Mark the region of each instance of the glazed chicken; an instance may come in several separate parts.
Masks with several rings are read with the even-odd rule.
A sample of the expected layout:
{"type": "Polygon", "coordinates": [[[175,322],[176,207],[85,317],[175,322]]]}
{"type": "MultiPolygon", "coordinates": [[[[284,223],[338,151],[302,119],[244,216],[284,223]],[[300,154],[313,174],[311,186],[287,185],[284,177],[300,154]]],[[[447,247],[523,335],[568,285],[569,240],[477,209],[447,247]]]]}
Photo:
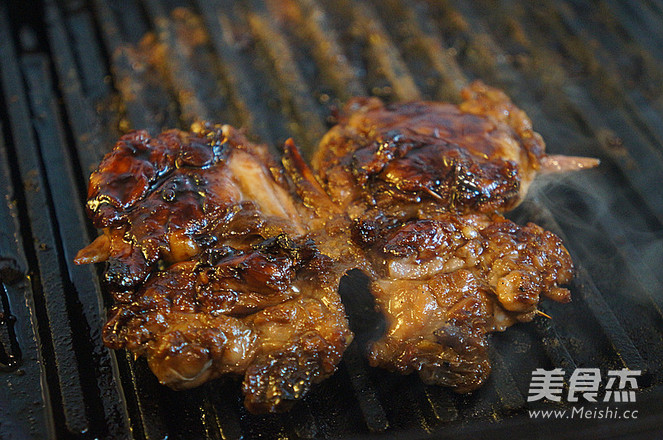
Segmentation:
{"type": "Polygon", "coordinates": [[[570,302],[570,292],[558,285],[570,282],[573,274],[572,262],[560,239],[553,234],[531,223],[520,226],[498,215],[441,213],[425,219],[398,220],[382,217],[355,223],[355,239],[371,259],[376,273],[370,286],[377,305],[387,319],[386,334],[373,343],[369,350],[370,364],[402,373],[418,372],[426,383],[449,386],[460,392],[470,391],[480,386],[488,376],[490,367],[487,351],[487,334],[493,331],[502,331],[516,322],[529,321],[534,317],[541,295],[562,302],[570,302]]]}
{"type": "Polygon", "coordinates": [[[286,142],[281,164],[230,126],[200,126],[190,133],[172,129],[154,137],[141,130],[124,135],[90,178],[87,212],[103,234],[76,255],[77,264],[107,261],[106,282],[116,301],[103,332],[105,344],[144,356],[159,381],[176,389],[189,388],[225,374],[244,375],[245,406],[252,412],[280,412],[305,395],[313,384],[333,374],[352,337],[337,289],[342,275],[357,267],[371,278],[371,292],[387,323],[385,334],[374,340],[367,353],[371,364],[406,374],[417,371],[425,382],[449,386],[462,393],[481,386],[491,370],[487,349],[487,334],[533,318],[541,297],[570,302],[570,292],[561,286],[572,280],[573,264],[559,237],[531,223],[521,227],[500,215],[520,203],[536,174],[596,166],[595,159],[545,155],[543,139],[532,130],[530,119],[501,92],[476,82],[464,91],[461,105],[422,102],[386,106],[374,98],[354,98],[339,122],[322,140],[310,170],[291,140],[286,142]]]}
{"type": "Polygon", "coordinates": [[[596,159],[546,155],[544,143],[540,135],[532,130],[531,122],[525,113],[514,105],[503,92],[476,82],[463,91],[464,101],[458,106],[446,103],[416,102],[386,106],[378,98],[354,98],[348,103],[339,123],[326,134],[313,158],[313,167],[332,200],[344,207],[353,219],[371,208],[381,212],[397,212],[421,209],[422,205],[432,205],[438,209],[459,212],[503,212],[513,208],[523,199],[531,182],[537,173],[572,170],[597,166],[596,159]]]}
{"type": "Polygon", "coordinates": [[[461,105],[427,102],[386,105],[376,98],[355,98],[349,102],[337,125],[326,134],[312,160],[316,175],[331,199],[345,210],[353,220],[353,240],[372,263],[373,277],[370,289],[387,321],[387,332],[369,347],[370,364],[403,373],[418,372],[425,382],[450,386],[462,393],[475,389],[483,383],[490,371],[485,338],[489,332],[500,331],[519,321],[533,320],[541,295],[562,302],[570,301],[570,291],[559,286],[571,281],[574,266],[559,237],[531,223],[521,227],[499,215],[519,204],[536,174],[590,168],[598,164],[597,159],[545,155],[545,144],[524,112],[513,104],[504,93],[476,81],[463,91],[461,105]]]}
{"type": "MultiPolygon", "coordinates": [[[[170,130],[154,138],[140,131],[123,136],[90,178],[88,214],[105,233],[78,254],[76,263],[107,261],[106,280],[117,302],[103,331],[104,342],[111,348],[124,348],[146,357],[150,367],[161,382],[175,389],[189,388],[227,373],[244,375],[245,406],[254,412],[279,412],[304,395],[313,384],[333,374],[352,336],[337,292],[339,281],[347,269],[347,252],[334,252],[335,260],[316,248],[329,235],[317,224],[330,222],[331,212],[320,217],[297,196],[297,190],[305,194],[308,186],[287,181],[283,168],[271,159],[264,146],[252,144],[231,126],[207,126],[192,133],[170,130]]],[[[301,165],[301,158],[291,144],[291,168],[295,174],[301,165]]]]}
{"type": "Polygon", "coordinates": [[[217,239],[216,227],[231,229],[237,222],[241,228],[252,222],[256,228],[300,234],[304,231],[301,218],[288,191],[283,173],[264,148],[250,143],[232,127],[224,126],[192,133],[172,129],[152,138],[146,131],[136,131],[122,137],[90,177],[87,211],[95,226],[104,230],[104,234],[77,255],[77,263],[110,261],[105,278],[117,293],[140,286],[158,261],[172,263],[188,259],[217,239]]]}

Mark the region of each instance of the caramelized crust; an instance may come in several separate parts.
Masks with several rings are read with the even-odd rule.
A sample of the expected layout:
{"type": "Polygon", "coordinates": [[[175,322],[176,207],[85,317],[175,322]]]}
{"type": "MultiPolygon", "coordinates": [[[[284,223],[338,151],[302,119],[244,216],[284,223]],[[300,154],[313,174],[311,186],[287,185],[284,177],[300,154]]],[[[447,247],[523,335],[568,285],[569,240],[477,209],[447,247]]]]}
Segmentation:
{"type": "Polygon", "coordinates": [[[559,237],[531,223],[520,227],[499,214],[518,205],[537,172],[554,172],[596,166],[594,159],[545,155],[542,138],[532,130],[530,119],[499,91],[476,82],[463,92],[464,103],[456,105],[426,102],[386,105],[374,98],[354,98],[337,126],[328,131],[314,157],[314,174],[291,141],[286,142],[282,167],[269,156],[265,147],[251,143],[232,127],[207,125],[191,134],[173,129],[152,138],[143,130],[124,135],[90,178],[88,213],[103,234],[76,256],[77,264],[108,261],[105,277],[117,302],[102,333],[106,344],[144,356],[161,382],[175,389],[189,388],[225,374],[244,375],[245,406],[252,412],[284,411],[318,382],[332,375],[352,337],[337,290],[341,277],[351,268],[361,268],[371,279],[371,291],[387,322],[387,330],[368,347],[369,363],[405,374],[417,372],[426,383],[442,384],[463,393],[478,388],[490,373],[486,335],[533,318],[542,296],[561,302],[570,302],[570,292],[561,286],[572,279],[573,264],[559,237]]]}
{"type": "Polygon", "coordinates": [[[124,348],[146,357],[150,367],[161,382],[175,389],[189,388],[225,374],[243,375],[247,409],[256,412],[280,412],[305,395],[312,385],[333,374],[352,335],[336,289],[352,258],[335,250],[325,228],[311,229],[330,221],[324,206],[332,206],[327,197],[309,199],[309,203],[327,201],[319,207],[306,207],[296,193],[306,182],[291,183],[263,146],[252,144],[230,126],[208,126],[194,134],[171,130],[151,139],[145,132],[134,132],[124,136],[91,177],[88,210],[96,225],[104,227],[104,234],[79,253],[76,263],[109,261],[105,276],[117,302],[103,331],[104,342],[111,348],[124,348]],[[322,254],[309,236],[314,236],[335,258],[322,254]]]}
{"type": "Polygon", "coordinates": [[[189,388],[228,373],[243,375],[247,407],[254,412],[283,411],[308,391],[311,386],[334,372],[344,350],[352,339],[337,292],[339,275],[334,275],[333,261],[319,252],[310,241],[299,245],[282,235],[239,249],[227,246],[209,249],[194,260],[178,263],[153,275],[137,293],[131,303],[117,304],[112,310],[103,334],[105,343],[112,348],[126,348],[135,353],[146,357],[151,368],[161,382],[175,389],[189,388]]]}
{"type": "Polygon", "coordinates": [[[563,302],[570,302],[570,291],[558,286],[571,281],[573,270],[571,259],[558,237],[531,223],[521,227],[498,215],[472,215],[438,214],[431,219],[402,221],[386,218],[357,221],[354,236],[368,251],[378,274],[370,288],[387,320],[387,333],[371,345],[369,358],[372,364],[403,373],[418,371],[424,381],[453,387],[461,393],[480,387],[490,370],[485,337],[490,332],[503,330],[517,321],[530,321],[533,317],[541,295],[563,302]]]}
{"type": "Polygon", "coordinates": [[[466,212],[480,212],[505,211],[514,207],[524,196],[544,154],[545,146],[540,136],[531,129],[531,121],[503,93],[479,83],[475,83],[462,94],[465,100],[460,106],[445,103],[425,102],[385,105],[376,98],[356,98],[350,101],[340,122],[325,135],[313,160],[313,166],[333,200],[346,207],[352,215],[373,207],[383,210],[393,210],[404,205],[432,201],[447,209],[466,212]]]}
{"type": "Polygon", "coordinates": [[[129,133],[121,138],[90,178],[88,212],[97,227],[103,227],[106,239],[97,241],[80,252],[76,262],[109,260],[109,266],[105,276],[118,299],[142,283],[159,260],[169,263],[187,260],[218,239],[224,224],[232,223],[235,228],[243,228],[245,233],[257,233],[268,229],[273,232],[303,233],[301,214],[291,197],[284,175],[263,146],[253,144],[230,126],[207,126],[194,134],[171,129],[152,139],[143,131],[129,133]]]}
{"type": "Polygon", "coordinates": [[[375,98],[355,98],[349,102],[337,125],[325,135],[312,161],[317,178],[330,196],[354,221],[351,235],[357,247],[364,250],[371,267],[371,290],[387,322],[387,331],[368,348],[371,364],[403,373],[418,372],[425,382],[452,386],[461,393],[480,387],[490,372],[490,366],[486,348],[486,334],[502,330],[516,322],[532,320],[542,295],[560,302],[570,302],[570,291],[560,286],[572,280],[573,264],[559,237],[533,224],[519,226],[497,214],[513,208],[521,201],[537,172],[558,172],[597,166],[595,159],[545,155],[543,138],[532,130],[531,120],[502,92],[476,81],[463,91],[461,105],[429,102],[417,102],[387,105],[375,98]]]}

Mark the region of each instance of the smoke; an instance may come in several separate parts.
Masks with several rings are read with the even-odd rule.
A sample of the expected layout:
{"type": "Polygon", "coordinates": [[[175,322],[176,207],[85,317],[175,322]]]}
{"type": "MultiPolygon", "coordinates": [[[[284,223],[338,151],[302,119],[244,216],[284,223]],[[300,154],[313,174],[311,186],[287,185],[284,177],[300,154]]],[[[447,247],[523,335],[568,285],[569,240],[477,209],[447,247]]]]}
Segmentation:
{"type": "Polygon", "coordinates": [[[518,221],[527,221],[527,213],[536,205],[551,217],[552,224],[543,226],[554,230],[565,238],[565,244],[578,264],[587,269],[592,279],[608,300],[617,296],[643,303],[660,302],[663,288],[663,227],[649,207],[639,201],[639,197],[611,164],[605,162],[596,169],[540,177],[532,186],[523,211],[519,215],[518,221]]]}

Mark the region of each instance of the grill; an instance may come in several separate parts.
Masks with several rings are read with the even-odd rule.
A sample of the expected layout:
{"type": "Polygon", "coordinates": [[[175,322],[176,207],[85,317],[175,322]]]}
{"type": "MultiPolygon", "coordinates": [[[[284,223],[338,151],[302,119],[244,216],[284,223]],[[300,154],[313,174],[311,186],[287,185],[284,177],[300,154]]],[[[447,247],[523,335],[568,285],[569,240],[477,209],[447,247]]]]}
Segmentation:
{"type": "Polygon", "coordinates": [[[637,2],[566,0],[523,1],[269,0],[124,0],[3,1],[0,7],[0,416],[0,438],[125,439],[440,438],[444,437],[583,438],[649,436],[663,428],[663,154],[663,2],[655,0],[637,2]],[[255,138],[276,146],[291,136],[308,154],[333,120],[334,110],[352,95],[377,95],[388,101],[419,99],[457,100],[461,86],[477,78],[505,90],[531,117],[553,153],[600,157],[601,167],[539,184],[511,217],[518,222],[533,221],[563,237],[579,269],[571,288],[574,300],[570,306],[545,302],[542,310],[551,316],[491,336],[492,375],[485,387],[468,396],[368,367],[363,346],[380,327],[362,274],[352,273],[342,281],[341,290],[356,336],[336,375],[316,387],[306,399],[285,415],[254,416],[243,409],[238,381],[221,379],[193,390],[176,393],[158,384],[143,360],[104,348],[99,331],[111,300],[100,286],[99,268],[73,266],[74,253],[97,235],[83,214],[87,177],[120,132],[130,128],[186,128],[199,118],[243,127],[255,138]],[[616,406],[640,411],[637,422],[615,419],[571,420],[529,419],[528,409],[570,409],[569,403],[527,402],[531,374],[535,368],[564,368],[566,393],[571,372],[577,367],[641,370],[637,401],[616,406]]]}

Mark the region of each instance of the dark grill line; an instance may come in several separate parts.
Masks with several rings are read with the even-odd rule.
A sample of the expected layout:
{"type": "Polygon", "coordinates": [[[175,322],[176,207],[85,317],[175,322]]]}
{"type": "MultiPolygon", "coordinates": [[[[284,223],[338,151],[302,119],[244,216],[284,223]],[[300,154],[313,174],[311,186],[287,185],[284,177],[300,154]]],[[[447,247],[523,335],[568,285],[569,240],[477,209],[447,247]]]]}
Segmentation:
{"type": "MultiPolygon", "coordinates": [[[[123,129],[134,128],[144,129],[156,134],[166,128],[176,127],[178,123],[178,110],[163,87],[158,74],[152,70],[146,62],[138,58],[128,47],[129,42],[123,40],[116,16],[107,3],[102,0],[93,0],[102,28],[102,36],[107,47],[107,51],[111,56],[111,72],[114,78],[114,86],[120,93],[127,119],[121,124],[123,129]],[[130,120],[132,125],[128,125],[130,120]]],[[[126,16],[131,17],[131,13],[126,16]]]]}
{"type": "Polygon", "coordinates": [[[300,10],[298,26],[304,28],[304,34],[312,40],[315,47],[313,53],[316,58],[316,62],[323,74],[327,76],[340,100],[344,102],[354,96],[362,96],[366,94],[366,90],[359,79],[356,70],[349,61],[340,44],[338,34],[332,25],[324,9],[313,0],[296,0],[300,10]]]}
{"type": "MultiPolygon", "coordinates": [[[[66,2],[62,9],[67,12],[66,26],[71,36],[69,52],[73,52],[76,65],[79,71],[81,80],[81,87],[85,95],[93,102],[100,102],[107,99],[113,91],[105,64],[105,54],[95,34],[95,24],[89,10],[83,7],[77,0],[73,2],[66,2]]],[[[55,1],[47,0],[46,9],[52,9],[51,14],[58,10],[55,1]]],[[[52,52],[53,58],[58,54],[52,52]]]]}
{"type": "Polygon", "coordinates": [[[239,422],[239,415],[236,408],[236,400],[228,398],[237,391],[226,385],[210,387],[205,390],[205,397],[202,409],[204,417],[203,423],[209,439],[239,440],[245,437],[239,422]]]}
{"type": "Polygon", "coordinates": [[[525,399],[520,392],[512,375],[506,365],[502,355],[490,345],[489,350],[493,370],[491,374],[497,394],[501,402],[501,410],[505,412],[514,411],[523,408],[525,404],[525,399]]]}
{"type": "MultiPolygon", "coordinates": [[[[638,270],[633,266],[632,262],[641,260],[641,256],[628,239],[624,240],[627,235],[624,230],[622,225],[611,216],[598,216],[597,218],[610,238],[615,243],[615,247],[630,267],[631,272],[645,284],[648,292],[656,292],[661,286],[661,280],[656,278],[657,271],[653,268],[649,271],[644,271],[638,270]]],[[[657,295],[650,295],[651,300],[659,312],[662,310],[661,298],[657,295]]],[[[612,147],[609,145],[603,144],[605,151],[610,151],[612,147]]],[[[624,161],[624,156],[617,156],[617,161],[624,161]]],[[[594,135],[599,139],[606,138],[597,133],[594,135]]],[[[628,200],[622,200],[618,203],[633,203],[628,200]]],[[[609,187],[607,179],[602,187],[609,187]]],[[[647,157],[651,157],[652,152],[646,153],[647,157]]],[[[584,176],[578,176],[578,179],[583,180],[584,176]]],[[[605,142],[610,142],[610,139],[606,139],[605,142]]],[[[643,264],[648,264],[645,260],[643,264]]],[[[562,113],[563,109],[558,111],[562,113]]],[[[532,49],[533,53],[536,50],[532,49]]]]}
{"type": "Polygon", "coordinates": [[[436,420],[441,423],[449,423],[459,419],[459,412],[454,402],[454,397],[456,396],[451,395],[452,392],[439,387],[430,386],[425,388],[425,396],[436,420]]]}
{"type": "MultiPolygon", "coordinates": [[[[176,52],[175,59],[169,59],[167,65],[174,80],[171,84],[177,84],[174,93],[181,98],[178,103],[173,101],[167,89],[159,87],[161,98],[171,108],[180,107],[183,111],[183,126],[187,122],[204,119],[212,120],[216,119],[202,97],[195,96],[197,88],[193,82],[197,79],[192,78],[189,71],[184,66],[187,62],[181,52],[183,42],[176,40],[168,26],[165,13],[158,4],[152,4],[151,12],[157,14],[153,19],[157,25],[159,36],[168,49],[167,53],[176,52]]],[[[162,420],[164,414],[168,413],[168,406],[180,401],[173,397],[160,403],[158,396],[161,386],[154,383],[154,379],[144,364],[137,365],[135,361],[128,357],[126,363],[129,373],[132,377],[133,393],[140,415],[141,429],[146,438],[161,438],[174,430],[164,419],[162,423],[148,422],[157,419],[162,420]],[[149,386],[142,385],[146,382],[153,384],[149,386]]],[[[189,415],[190,419],[200,421],[220,418],[212,405],[204,401],[203,407],[199,409],[200,415],[189,415]]],[[[141,75],[131,78],[135,88],[141,90],[148,88],[150,84],[145,84],[146,76],[141,75]]],[[[139,115],[138,120],[134,120],[135,114],[129,114],[129,121],[133,127],[139,127],[142,119],[139,115]]],[[[204,426],[200,425],[195,430],[202,430],[204,426]]],[[[160,130],[168,127],[161,127],[160,130]]]]}
{"type": "MultiPolygon", "coordinates": [[[[617,355],[624,366],[632,370],[647,371],[647,365],[632,341],[629,337],[612,310],[608,305],[586,270],[581,264],[577,263],[574,284],[582,286],[579,292],[588,307],[610,341],[617,355]]],[[[529,213],[530,220],[559,235],[565,242],[569,242],[554,215],[545,205],[536,202],[536,198],[534,198],[538,211],[529,213]]],[[[583,261],[574,255],[574,250],[570,249],[571,256],[577,261],[583,261]]]]}
{"type": "MultiPolygon", "coordinates": [[[[153,378],[144,365],[136,365],[133,360],[127,359],[124,366],[131,378],[128,382],[132,384],[131,388],[136,407],[140,415],[139,419],[132,422],[142,422],[140,428],[146,438],[161,438],[172,430],[158,423],[154,423],[155,419],[160,419],[162,414],[167,412],[156,396],[159,391],[159,386],[153,387],[146,387],[142,385],[146,382],[154,382],[153,378]]],[[[131,79],[137,89],[142,89],[144,85],[140,82],[145,76],[140,76],[131,79]]],[[[131,121],[133,126],[139,126],[137,121],[131,121]]],[[[200,419],[200,417],[192,417],[192,420],[200,419]]],[[[98,349],[105,350],[100,344],[98,349]]],[[[171,107],[177,104],[169,104],[171,107]]],[[[109,145],[104,147],[108,149],[109,145]]]]}
{"type": "Polygon", "coordinates": [[[391,84],[395,96],[402,101],[420,100],[422,96],[410,72],[401,55],[382,25],[371,5],[363,1],[359,2],[350,1],[349,5],[351,9],[352,18],[356,24],[357,28],[363,33],[367,43],[370,57],[391,84]]]}
{"type": "MultiPolygon", "coordinates": [[[[610,216],[598,216],[596,220],[601,224],[608,235],[614,243],[618,253],[623,255],[624,260],[628,262],[633,261],[637,261],[641,259],[637,251],[628,242],[623,245],[620,244],[622,240],[618,237],[626,235],[621,232],[624,228],[610,216]]],[[[633,274],[637,274],[645,278],[647,286],[656,286],[661,284],[651,274],[647,273],[641,275],[635,268],[632,268],[633,274]]],[[[661,297],[650,295],[650,299],[658,310],[661,310],[661,297]]],[[[578,114],[588,115],[594,112],[587,109],[587,111],[578,111],[578,114]]],[[[601,187],[609,187],[610,183],[606,180],[599,178],[604,183],[601,187]]],[[[556,109],[557,114],[564,114],[564,107],[556,109]]],[[[594,136],[599,138],[600,129],[597,129],[594,136]]],[[[628,200],[624,200],[619,202],[627,204],[632,203],[628,200]]],[[[506,54],[497,54],[498,57],[506,57],[506,54]]],[[[577,176],[577,179],[583,180],[585,176],[577,176]]],[[[552,135],[544,137],[550,139],[555,139],[552,135]]],[[[540,71],[538,75],[544,75],[544,71],[540,71]]],[[[538,49],[532,49],[533,53],[538,49]]],[[[473,28],[477,27],[474,23],[473,28]]],[[[589,102],[587,99],[583,102],[589,102]]],[[[649,154],[647,157],[651,157],[649,154]]],[[[570,244],[573,245],[572,241],[570,244]]]]}
{"type": "Polygon", "coordinates": [[[651,11],[646,11],[647,7],[646,3],[637,7],[632,6],[611,0],[602,0],[615,15],[620,17],[620,21],[624,24],[624,28],[630,37],[645,47],[652,48],[654,52],[663,58],[663,52],[660,45],[663,44],[663,35],[661,31],[660,22],[653,21],[651,11]]]}
{"type": "MultiPolygon", "coordinates": [[[[26,187],[25,202],[29,214],[34,241],[34,247],[39,273],[36,279],[41,280],[40,292],[34,295],[43,295],[41,305],[47,310],[36,313],[44,313],[47,317],[50,327],[41,331],[42,340],[52,352],[54,363],[49,362],[48,356],[44,356],[47,370],[52,367],[52,373],[46,375],[54,400],[60,398],[66,428],[72,432],[79,433],[89,430],[89,422],[84,412],[85,406],[83,392],[72,345],[72,331],[69,320],[63,285],[59,269],[61,256],[57,255],[57,243],[50,213],[51,206],[48,199],[48,190],[41,172],[42,166],[36,146],[36,140],[32,135],[30,114],[21,76],[21,71],[25,72],[36,67],[43,55],[27,56],[21,60],[21,65],[10,50],[4,50],[0,71],[3,89],[13,91],[12,101],[12,110],[9,114],[11,135],[14,142],[16,155],[22,179],[26,187]]],[[[5,22],[0,24],[0,41],[12,41],[9,24],[5,22]]],[[[8,48],[8,44],[1,47],[8,48]]]]}
{"type": "Polygon", "coordinates": [[[250,78],[250,74],[241,59],[241,50],[234,38],[232,26],[233,20],[231,6],[218,0],[197,0],[196,4],[204,21],[220,65],[228,90],[229,98],[235,109],[240,126],[245,127],[248,132],[260,137],[263,141],[267,141],[273,137],[273,131],[269,126],[267,113],[264,109],[254,83],[250,78]]]}
{"type": "Polygon", "coordinates": [[[425,3],[415,4],[413,8],[403,7],[403,3],[393,0],[384,3],[389,7],[389,16],[402,18],[404,24],[403,29],[409,34],[405,37],[411,36],[414,40],[416,45],[425,53],[431,65],[440,76],[435,98],[444,101],[457,102],[459,98],[461,89],[468,84],[468,79],[457,62],[457,55],[456,50],[448,47],[438,38],[434,24],[429,16],[429,9],[425,3]]]}
{"type": "Polygon", "coordinates": [[[89,98],[85,95],[81,80],[71,49],[71,43],[67,37],[61,14],[54,4],[50,3],[46,6],[45,17],[54,63],[58,72],[65,105],[68,113],[72,115],[68,120],[74,134],[78,160],[80,160],[83,175],[91,173],[96,167],[112,140],[105,137],[95,113],[95,110],[89,98]]]}
{"type": "MultiPolygon", "coordinates": [[[[38,331],[32,324],[31,319],[36,313],[33,292],[27,272],[28,265],[21,237],[17,199],[21,196],[21,191],[14,188],[10,168],[10,158],[5,144],[4,131],[0,123],[0,223],[4,229],[0,236],[0,257],[14,259],[18,273],[0,274],[0,295],[3,301],[3,326],[9,325],[14,317],[13,328],[20,353],[16,352],[15,347],[5,345],[6,354],[18,355],[18,365],[7,367],[16,368],[14,372],[3,372],[0,401],[13,403],[0,409],[0,420],[16,420],[13,426],[0,425],[0,437],[19,436],[31,436],[44,438],[55,435],[53,421],[48,411],[44,407],[35,408],[33,403],[27,400],[22,401],[14,398],[14,389],[18,388],[30,396],[41,396],[42,392],[40,380],[44,373],[38,331]],[[21,418],[29,412],[37,423],[29,423],[21,418]]],[[[0,24],[6,24],[4,8],[0,8],[0,24]]],[[[6,51],[0,48],[0,54],[5,60],[6,51]]],[[[48,389],[44,393],[48,398],[48,389]]]]}
{"type": "Polygon", "coordinates": [[[326,130],[317,105],[314,100],[310,89],[298,67],[290,45],[286,37],[278,28],[276,18],[269,16],[266,6],[260,1],[249,2],[246,14],[249,27],[263,49],[274,70],[273,74],[279,86],[277,90],[286,106],[286,111],[291,112],[290,118],[298,123],[296,131],[303,143],[302,147],[303,151],[310,153],[326,130]]]}
{"type": "Polygon", "coordinates": [[[206,52],[203,41],[196,41],[204,38],[197,23],[191,22],[199,20],[184,9],[177,11],[168,10],[158,1],[146,0],[145,4],[154,26],[157,39],[162,46],[169,85],[173,89],[181,110],[181,126],[187,130],[194,121],[229,121],[226,113],[223,96],[223,91],[213,74],[216,70],[210,58],[210,54],[206,52]],[[202,34],[196,36],[197,31],[202,34]]]}
{"type": "MultiPolygon", "coordinates": [[[[566,91],[565,96],[591,130],[595,138],[608,127],[615,132],[621,139],[628,140],[629,155],[625,158],[620,149],[603,149],[602,153],[611,158],[630,182],[635,191],[639,193],[651,212],[656,214],[659,220],[663,222],[663,203],[663,193],[644,190],[656,184],[650,180],[663,166],[659,153],[651,149],[650,144],[633,125],[628,116],[614,105],[608,106],[601,100],[593,99],[582,85],[573,80],[572,76],[566,73],[565,83],[575,85],[571,93],[566,91]]],[[[546,25],[550,27],[548,32],[543,36],[538,37],[536,54],[546,55],[540,48],[546,41],[550,41],[550,35],[558,36],[559,24],[555,22],[551,23],[548,16],[548,15],[534,16],[547,21],[546,25]]],[[[549,65],[555,63],[550,59],[545,57],[541,61],[549,65]]],[[[565,37],[559,37],[563,42],[565,37]]]]}
{"type": "Polygon", "coordinates": [[[383,407],[377,397],[375,389],[368,375],[366,367],[366,363],[363,358],[361,350],[356,343],[349,346],[344,355],[343,365],[346,367],[353,387],[369,431],[374,432],[383,432],[389,427],[389,423],[383,407]]]}
{"type": "MultiPolygon", "coordinates": [[[[575,361],[562,342],[555,325],[555,319],[535,319],[534,324],[541,337],[542,344],[549,358],[555,366],[563,369],[567,372],[574,371],[577,367],[575,361]]],[[[545,313],[546,307],[539,307],[545,313]]]]}
{"type": "MultiPolygon", "coordinates": [[[[62,273],[68,273],[69,277],[62,277],[67,309],[66,317],[71,322],[73,351],[76,355],[86,407],[85,411],[92,425],[99,420],[111,420],[124,418],[127,410],[123,407],[119,389],[107,375],[100,374],[101,371],[110,371],[112,367],[109,352],[105,350],[99,333],[93,330],[103,318],[100,313],[102,296],[94,268],[75,266],[73,260],[76,252],[90,240],[85,227],[86,221],[80,199],[76,195],[78,191],[74,162],[67,149],[62,121],[52,87],[52,83],[45,58],[35,60],[35,66],[26,72],[32,112],[37,120],[35,127],[48,187],[58,189],[50,193],[55,215],[55,222],[62,247],[58,246],[62,273]],[[95,384],[100,393],[108,397],[104,401],[89,385],[95,384]]],[[[123,435],[128,432],[128,425],[108,426],[112,435],[123,435]]],[[[53,325],[54,331],[59,331],[59,326],[53,325]]]]}

